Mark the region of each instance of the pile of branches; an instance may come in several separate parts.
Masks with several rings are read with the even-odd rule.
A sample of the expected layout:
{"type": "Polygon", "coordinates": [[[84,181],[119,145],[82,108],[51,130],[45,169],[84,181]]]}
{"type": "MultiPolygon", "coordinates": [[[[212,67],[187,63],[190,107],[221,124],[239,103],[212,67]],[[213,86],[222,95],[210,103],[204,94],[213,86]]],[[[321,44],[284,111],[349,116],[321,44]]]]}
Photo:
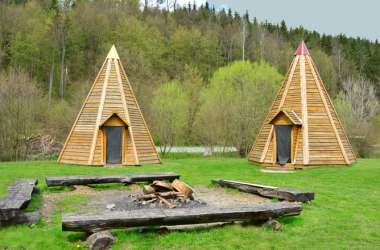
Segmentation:
{"type": "Polygon", "coordinates": [[[27,138],[27,144],[28,152],[33,153],[43,153],[52,152],[59,153],[61,149],[61,145],[54,140],[50,135],[38,135],[31,137],[27,138]]]}

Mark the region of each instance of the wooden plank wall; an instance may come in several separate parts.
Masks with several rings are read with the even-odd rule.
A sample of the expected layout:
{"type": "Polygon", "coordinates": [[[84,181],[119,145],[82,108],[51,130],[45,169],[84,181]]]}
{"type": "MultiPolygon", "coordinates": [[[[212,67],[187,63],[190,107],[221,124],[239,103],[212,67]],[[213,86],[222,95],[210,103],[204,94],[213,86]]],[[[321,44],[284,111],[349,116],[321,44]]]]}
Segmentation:
{"type": "MultiPolygon", "coordinates": [[[[267,142],[270,135],[272,125],[268,123],[273,116],[276,115],[278,109],[282,99],[284,92],[286,86],[291,73],[291,68],[293,67],[290,67],[277,95],[275,100],[272,105],[270,109],[262,127],[259,133],[256,138],[249,155],[248,157],[249,161],[260,163],[261,162],[261,158],[265,147],[266,142],[267,142]]],[[[297,58],[294,58],[292,64],[295,63],[296,59],[297,58]]],[[[266,153],[265,157],[265,159],[267,155],[266,153]]],[[[268,150],[269,152],[269,147],[268,150]]]]}
{"type": "MultiPolygon", "coordinates": [[[[301,96],[300,77],[300,68],[299,64],[297,64],[294,71],[292,78],[290,81],[288,91],[282,106],[281,109],[285,108],[289,108],[294,110],[299,116],[302,116],[301,96]]],[[[266,153],[264,163],[273,163],[276,159],[275,150],[268,150],[266,153]]],[[[274,122],[280,121],[281,124],[290,124],[290,120],[282,113],[274,122]],[[281,120],[288,121],[284,123],[281,120]]],[[[271,115],[271,119],[275,115],[278,109],[278,105],[276,105],[276,110],[272,110],[271,115]]],[[[272,137],[270,145],[271,144],[270,148],[273,148],[274,142],[272,137]]],[[[299,150],[303,150],[300,147],[299,150]]],[[[288,79],[284,80],[287,81],[288,79]]],[[[281,97],[282,99],[282,94],[281,97]]],[[[268,125],[271,126],[273,125],[268,125]]]]}
{"type": "Polygon", "coordinates": [[[311,63],[311,65],[317,73],[317,78],[320,83],[321,83],[322,87],[322,94],[325,98],[328,106],[328,108],[332,117],[341,140],[349,161],[349,164],[356,162],[356,157],[351,145],[346,134],[337,114],[335,109],[331,102],[331,100],[319,74],[316,68],[312,59],[313,58],[309,58],[311,63]]]}
{"type": "Polygon", "coordinates": [[[311,70],[310,65],[306,63],[305,71],[306,70],[308,110],[309,133],[309,164],[312,165],[337,164],[345,164],[344,158],[332,126],[331,125],[326,109],[325,109],[321,95],[318,90],[316,81],[313,76],[311,70]]]}
{"type": "Polygon", "coordinates": [[[123,84],[123,88],[127,105],[130,120],[133,130],[132,135],[134,140],[138,158],[139,164],[156,163],[160,163],[160,159],[149,131],[135,97],[126,75],[119,61],[119,67],[121,70],[121,79],[123,84]]]}
{"type": "Polygon", "coordinates": [[[70,163],[86,165],[88,164],[88,160],[90,153],[93,134],[95,129],[98,110],[100,103],[100,98],[107,68],[105,62],[102,68],[84,104],[75,124],[72,129],[72,131],[67,140],[66,145],[63,149],[61,156],[59,161],[65,163],[70,163]]]}

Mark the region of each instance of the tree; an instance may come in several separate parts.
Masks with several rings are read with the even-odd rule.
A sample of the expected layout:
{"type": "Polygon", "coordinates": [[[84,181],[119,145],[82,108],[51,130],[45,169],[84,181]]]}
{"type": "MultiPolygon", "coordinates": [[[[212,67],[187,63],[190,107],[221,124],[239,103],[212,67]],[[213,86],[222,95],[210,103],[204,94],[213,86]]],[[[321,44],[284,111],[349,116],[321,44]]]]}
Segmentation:
{"type": "Polygon", "coordinates": [[[241,19],[240,32],[240,42],[242,49],[242,61],[246,60],[245,59],[245,51],[247,36],[249,35],[248,24],[247,24],[248,22],[246,18],[242,18],[244,19],[241,19]]]}
{"type": "Polygon", "coordinates": [[[317,50],[312,51],[312,57],[315,64],[320,74],[322,80],[330,96],[334,98],[338,92],[339,90],[338,80],[335,73],[333,59],[321,50],[317,49],[317,50]]]}
{"type": "Polygon", "coordinates": [[[198,112],[201,104],[200,98],[200,94],[204,86],[204,82],[202,77],[198,70],[189,66],[190,65],[185,65],[185,67],[181,77],[181,84],[187,97],[189,101],[188,114],[188,122],[186,128],[186,143],[189,144],[196,143],[193,137],[194,132],[194,124],[197,112],[198,112]]]}
{"type": "Polygon", "coordinates": [[[0,124],[0,149],[2,149],[0,153],[0,160],[17,161],[25,158],[28,152],[27,143],[28,138],[38,132],[40,126],[37,119],[40,115],[41,93],[36,86],[36,82],[29,78],[28,74],[20,70],[11,69],[8,73],[2,72],[0,74],[0,115],[1,119],[0,124]]]}
{"type": "Polygon", "coordinates": [[[357,132],[363,126],[367,126],[372,117],[374,117],[379,111],[379,101],[376,95],[376,91],[374,86],[372,82],[366,79],[362,76],[357,77],[351,77],[346,80],[342,82],[342,88],[341,93],[344,99],[351,104],[353,112],[351,114],[353,121],[355,121],[357,132]]]}
{"type": "Polygon", "coordinates": [[[154,124],[153,131],[158,144],[160,145],[161,151],[164,154],[169,153],[173,145],[181,142],[183,132],[188,122],[188,116],[189,102],[187,97],[177,81],[172,81],[164,84],[154,91],[153,95],[152,106],[153,120],[154,124]]]}
{"type": "Polygon", "coordinates": [[[379,101],[377,97],[374,85],[362,76],[354,78],[354,77],[349,78],[342,83],[342,89],[340,93],[341,98],[346,102],[350,104],[351,108],[345,109],[345,113],[342,114],[342,111],[338,105],[338,112],[340,112],[340,116],[347,127],[348,124],[348,132],[350,137],[355,139],[353,145],[355,149],[361,157],[368,157],[370,154],[369,149],[373,140],[377,136],[376,132],[372,131],[377,120],[373,120],[375,116],[379,114],[379,101]]]}
{"type": "Polygon", "coordinates": [[[204,142],[215,143],[219,143],[224,146],[228,146],[232,145],[238,148],[240,156],[245,156],[248,152],[253,140],[260,128],[270,105],[273,101],[276,92],[283,77],[277,71],[266,62],[254,63],[247,61],[236,61],[229,66],[223,67],[217,70],[212,76],[209,87],[202,92],[202,99],[203,103],[198,118],[198,124],[200,132],[200,136],[204,142]]]}

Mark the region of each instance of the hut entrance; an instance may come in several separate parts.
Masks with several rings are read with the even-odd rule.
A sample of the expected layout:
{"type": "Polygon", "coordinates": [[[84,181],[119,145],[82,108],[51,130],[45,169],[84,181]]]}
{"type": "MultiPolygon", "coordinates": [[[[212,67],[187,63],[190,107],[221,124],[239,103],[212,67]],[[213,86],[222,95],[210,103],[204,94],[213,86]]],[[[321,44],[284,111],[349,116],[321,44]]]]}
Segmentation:
{"type": "Polygon", "coordinates": [[[103,137],[102,139],[103,143],[103,162],[106,164],[124,164],[126,160],[126,153],[125,155],[127,145],[128,123],[117,114],[115,113],[108,117],[101,125],[101,129],[103,137]]]}
{"type": "Polygon", "coordinates": [[[123,127],[119,126],[105,126],[106,138],[106,163],[109,164],[120,164],[122,161],[122,137],[123,127]]]}
{"type": "Polygon", "coordinates": [[[272,119],[269,123],[273,125],[273,136],[271,139],[273,142],[272,154],[272,158],[271,162],[274,164],[284,165],[290,163],[294,164],[296,156],[296,149],[298,144],[299,132],[302,122],[299,117],[294,110],[288,109],[283,109],[278,112],[272,119]]]}
{"type": "Polygon", "coordinates": [[[276,161],[277,163],[282,164],[290,163],[291,161],[291,139],[292,125],[275,125],[276,145],[276,153],[277,151],[276,161]]]}

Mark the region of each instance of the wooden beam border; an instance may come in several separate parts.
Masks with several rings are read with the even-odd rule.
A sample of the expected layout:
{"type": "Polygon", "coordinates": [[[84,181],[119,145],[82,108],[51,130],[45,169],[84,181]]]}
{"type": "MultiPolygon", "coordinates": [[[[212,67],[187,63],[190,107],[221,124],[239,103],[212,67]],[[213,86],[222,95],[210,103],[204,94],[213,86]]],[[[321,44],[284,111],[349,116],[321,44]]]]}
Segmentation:
{"type": "Polygon", "coordinates": [[[133,134],[133,129],[130,118],[128,109],[127,107],[125,95],[122,82],[120,71],[119,63],[116,59],[114,62],[117,74],[117,77],[119,85],[119,90],[121,95],[123,107],[126,117],[126,119],[130,125],[128,128],[130,135],[132,144],[134,159],[135,157],[135,164],[138,165],[139,165],[139,161],[137,153],[137,151],[133,134]]]}
{"type": "Polygon", "coordinates": [[[111,63],[112,59],[108,59],[106,73],[104,81],[103,86],[99,107],[97,117],[95,125],[95,129],[92,141],[89,158],[88,161],[88,165],[92,165],[93,161],[94,154],[96,145],[97,136],[99,131],[99,127],[103,110],[105,100],[106,96],[107,89],[108,83],[111,67],[111,63]]]}
{"type": "Polygon", "coordinates": [[[309,150],[308,129],[308,118],[307,99],[306,78],[305,59],[305,55],[301,55],[300,58],[300,76],[301,98],[302,114],[303,128],[303,164],[305,165],[309,165],[309,150]]]}

